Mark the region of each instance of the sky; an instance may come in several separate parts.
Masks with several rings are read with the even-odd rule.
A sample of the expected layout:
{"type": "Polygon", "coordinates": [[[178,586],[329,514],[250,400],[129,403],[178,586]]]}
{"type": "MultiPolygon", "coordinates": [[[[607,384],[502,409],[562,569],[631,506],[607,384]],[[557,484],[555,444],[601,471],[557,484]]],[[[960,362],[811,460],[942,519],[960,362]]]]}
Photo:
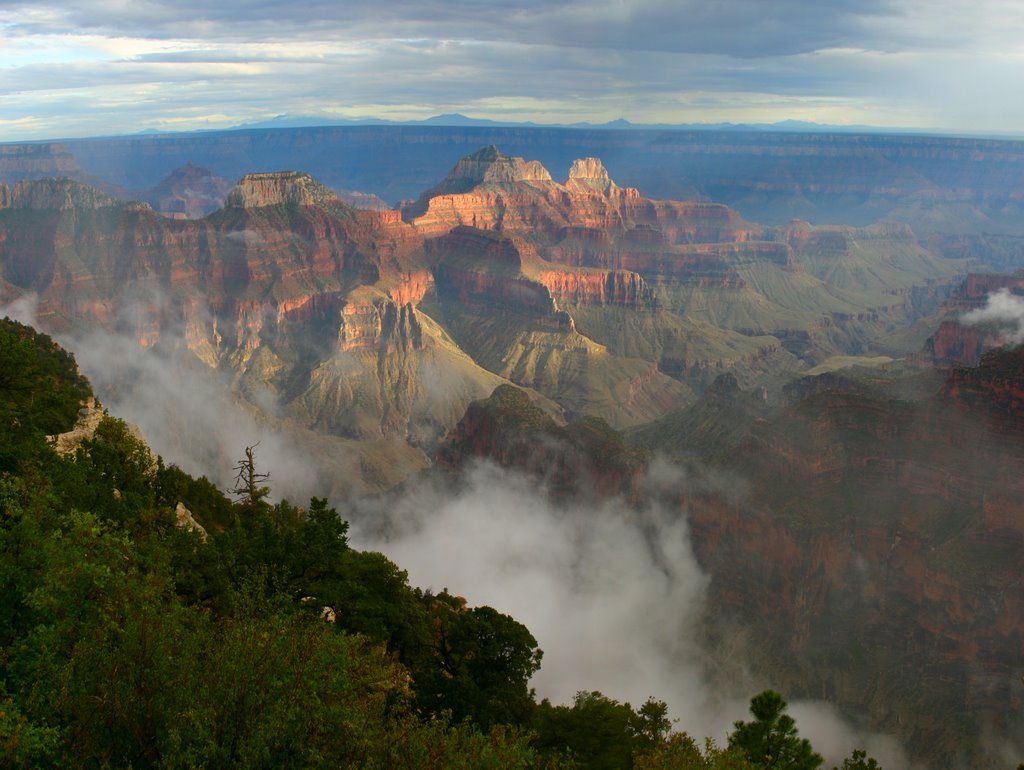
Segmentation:
{"type": "Polygon", "coordinates": [[[1008,0],[487,0],[33,0],[0,0],[0,141],[230,127],[282,115],[413,120],[457,112],[477,118],[545,123],[602,122],[623,118],[635,123],[768,123],[786,120],[948,130],[964,133],[1019,133],[1024,121],[1024,1],[1008,0]]]}

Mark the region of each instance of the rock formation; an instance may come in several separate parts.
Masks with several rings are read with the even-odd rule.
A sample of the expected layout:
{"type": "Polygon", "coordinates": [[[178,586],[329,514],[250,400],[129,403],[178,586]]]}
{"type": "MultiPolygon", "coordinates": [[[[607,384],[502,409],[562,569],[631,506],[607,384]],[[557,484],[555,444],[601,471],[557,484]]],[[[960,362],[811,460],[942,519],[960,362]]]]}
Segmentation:
{"type": "Polygon", "coordinates": [[[18,182],[5,192],[0,192],[0,207],[17,210],[56,211],[66,211],[74,209],[94,210],[125,204],[94,188],[67,178],[52,178],[28,182],[24,181],[18,182]]]}
{"type": "Polygon", "coordinates": [[[947,366],[955,364],[975,366],[979,363],[983,352],[1004,344],[1000,331],[990,325],[967,325],[960,320],[963,314],[984,307],[990,295],[1002,290],[1007,290],[1017,294],[1024,293],[1024,276],[1016,275],[972,273],[968,275],[943,306],[942,317],[935,332],[925,342],[924,357],[936,366],[947,366]]]}
{"type": "Polygon", "coordinates": [[[620,188],[612,182],[606,169],[598,158],[589,157],[587,158],[574,160],[569,170],[568,178],[566,182],[566,188],[573,190],[593,190],[605,195],[618,193],[620,188]]]}
{"type": "MultiPolygon", "coordinates": [[[[860,344],[910,311],[912,304],[904,294],[879,292],[878,285],[909,287],[955,268],[919,252],[905,228],[831,229],[796,223],[778,230],[748,223],[727,206],[703,201],[654,201],[615,184],[598,158],[573,161],[565,184],[557,183],[542,165],[486,147],[456,162],[444,180],[402,211],[353,211],[324,185],[301,172],[249,173],[227,194],[223,208],[198,219],[168,219],[137,203],[123,203],[67,179],[20,183],[0,194],[0,275],[10,292],[35,291],[40,317],[56,324],[89,323],[125,331],[145,346],[184,345],[210,367],[230,371],[243,391],[269,387],[300,424],[360,441],[378,438],[429,444],[455,424],[467,404],[507,380],[536,391],[575,414],[598,413],[619,428],[653,420],[685,404],[723,372],[734,371],[745,386],[776,383],[818,358],[860,344]],[[444,404],[420,380],[442,370],[451,396],[444,404]],[[872,277],[871,284],[836,287],[854,264],[872,277]],[[20,211],[36,211],[31,228],[20,211]]],[[[197,166],[186,166],[165,186],[170,193],[209,176],[197,166]]]]}
{"type": "Polygon", "coordinates": [[[175,509],[175,523],[177,527],[196,532],[202,541],[206,542],[208,538],[208,534],[205,528],[196,520],[191,512],[187,509],[183,503],[178,502],[175,509]]]}
{"type": "Polygon", "coordinates": [[[84,175],[75,157],[66,145],[50,143],[34,143],[30,144],[0,144],[0,182],[12,183],[21,180],[31,180],[43,178],[80,178],[84,175]]]}
{"type": "Polygon", "coordinates": [[[337,195],[304,172],[248,173],[229,193],[225,201],[225,208],[240,208],[247,209],[277,206],[314,206],[326,203],[337,202],[337,195]]]}
{"type": "Polygon", "coordinates": [[[72,455],[81,446],[83,442],[91,439],[104,416],[105,412],[103,405],[91,398],[80,410],[75,424],[71,430],[48,438],[57,453],[63,455],[72,455]]]}

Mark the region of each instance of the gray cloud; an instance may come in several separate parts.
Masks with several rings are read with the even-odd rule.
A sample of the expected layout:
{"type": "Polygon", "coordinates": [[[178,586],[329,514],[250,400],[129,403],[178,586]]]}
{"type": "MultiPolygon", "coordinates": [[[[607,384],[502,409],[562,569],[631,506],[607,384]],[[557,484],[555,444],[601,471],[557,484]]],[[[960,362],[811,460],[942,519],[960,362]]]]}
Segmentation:
{"type": "MultiPolygon", "coordinates": [[[[870,26],[863,21],[877,16],[892,17],[897,11],[889,0],[846,0],[830,4],[826,13],[814,0],[785,0],[769,3],[758,0],[721,0],[711,3],[694,0],[575,0],[561,4],[548,1],[479,2],[428,0],[421,2],[336,3],[313,0],[284,4],[264,2],[174,2],[123,3],[106,0],[71,0],[32,6],[34,11],[15,21],[11,31],[22,34],[59,33],[84,30],[101,34],[177,38],[194,34],[228,40],[273,40],[295,36],[326,36],[338,39],[437,39],[509,42],[634,51],[641,50],[724,54],[741,57],[786,55],[842,45],[864,46],[870,43],[870,26]]],[[[3,3],[0,8],[27,9],[24,3],[3,3]]]]}
{"type": "Polygon", "coordinates": [[[481,117],[549,122],[602,121],[625,116],[635,122],[768,122],[792,118],[828,122],[1012,131],[1024,122],[1013,65],[1018,47],[1011,32],[1024,22],[1024,6],[1000,0],[845,0],[824,6],[809,0],[718,0],[601,0],[482,2],[279,3],[243,2],[68,0],[38,4],[0,2],[0,23],[5,45],[0,54],[0,94],[6,98],[0,140],[129,132],[145,128],[184,129],[224,127],[283,114],[406,119],[457,111],[481,117]]]}

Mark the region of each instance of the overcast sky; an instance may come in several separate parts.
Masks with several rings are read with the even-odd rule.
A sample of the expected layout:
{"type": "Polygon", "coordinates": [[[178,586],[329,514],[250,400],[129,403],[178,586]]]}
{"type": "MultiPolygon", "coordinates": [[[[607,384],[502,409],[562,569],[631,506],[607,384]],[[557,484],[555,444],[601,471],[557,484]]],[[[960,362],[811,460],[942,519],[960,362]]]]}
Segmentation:
{"type": "Polygon", "coordinates": [[[829,123],[1019,133],[1024,122],[1024,0],[429,0],[0,0],[0,141],[222,127],[287,115],[418,119],[453,111],[480,118],[558,123],[626,119],[635,122],[772,122],[790,119],[829,123]]]}

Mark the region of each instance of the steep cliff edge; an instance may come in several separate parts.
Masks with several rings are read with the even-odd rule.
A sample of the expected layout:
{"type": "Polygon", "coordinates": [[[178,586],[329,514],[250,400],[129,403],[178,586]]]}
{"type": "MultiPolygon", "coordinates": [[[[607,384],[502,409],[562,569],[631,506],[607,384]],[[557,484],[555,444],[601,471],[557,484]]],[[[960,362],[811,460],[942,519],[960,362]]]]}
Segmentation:
{"type": "MultiPolygon", "coordinates": [[[[456,423],[470,402],[483,396],[507,380],[484,369],[461,350],[431,318],[411,303],[400,304],[377,288],[361,287],[345,296],[332,320],[336,333],[330,353],[318,355],[309,365],[275,375],[270,366],[271,382],[277,382],[284,408],[304,425],[331,434],[360,439],[396,438],[429,449],[456,423]]],[[[290,346],[285,339],[268,349],[279,357],[287,357],[290,346]]],[[[252,370],[258,375],[262,365],[252,370]]]]}
{"type": "Polygon", "coordinates": [[[339,202],[335,193],[303,172],[276,172],[246,174],[241,180],[229,193],[225,201],[225,208],[235,208],[250,209],[277,206],[303,206],[310,207],[323,204],[339,202]]]}
{"type": "Polygon", "coordinates": [[[67,211],[74,209],[96,210],[120,205],[137,206],[141,204],[127,204],[114,198],[95,188],[68,178],[47,178],[33,181],[19,181],[9,188],[0,185],[0,209],[44,211],[48,210],[67,211]]]}
{"type": "Polygon", "coordinates": [[[689,388],[660,372],[652,361],[615,355],[602,345],[579,333],[570,313],[561,308],[549,284],[556,290],[565,286],[548,277],[548,281],[538,280],[536,261],[523,252],[515,239],[489,231],[459,226],[447,235],[428,242],[428,252],[434,262],[435,291],[425,310],[442,324],[458,345],[485,368],[521,386],[537,390],[574,413],[599,414],[618,427],[650,420],[693,396],[689,388]]]}
{"type": "Polygon", "coordinates": [[[489,146],[457,162],[442,183],[424,192],[417,201],[403,208],[403,218],[427,236],[438,235],[464,225],[500,231],[509,236],[519,235],[533,242],[562,239],[568,234],[596,230],[614,236],[644,226],[654,226],[671,242],[746,240],[752,227],[723,205],[701,202],[652,201],[641,197],[635,188],[621,188],[612,181],[600,160],[592,158],[574,160],[566,183],[557,183],[539,162],[508,156],[489,146]]]}
{"type": "Polygon", "coordinates": [[[85,175],[68,146],[54,143],[34,143],[30,144],[0,144],[0,183],[13,183],[19,181],[62,177],[82,180],[85,175]]]}

